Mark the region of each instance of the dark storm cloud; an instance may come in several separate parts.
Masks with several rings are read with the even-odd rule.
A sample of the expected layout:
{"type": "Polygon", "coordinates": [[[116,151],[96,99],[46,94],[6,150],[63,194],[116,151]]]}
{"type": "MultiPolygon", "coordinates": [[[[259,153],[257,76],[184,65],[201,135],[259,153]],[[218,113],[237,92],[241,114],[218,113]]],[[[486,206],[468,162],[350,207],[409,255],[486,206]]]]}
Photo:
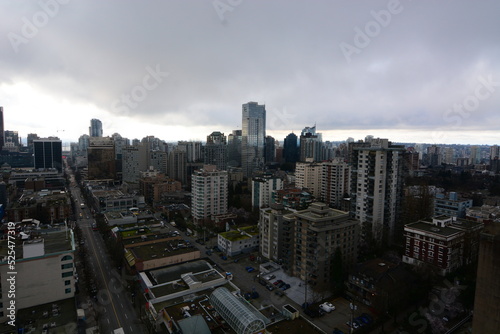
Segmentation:
{"type": "Polygon", "coordinates": [[[500,20],[500,3],[493,1],[442,1],[438,2],[398,1],[189,1],[58,1],[22,2],[11,0],[0,3],[2,26],[1,83],[10,84],[17,81],[27,81],[46,93],[71,100],[88,102],[115,114],[149,122],[234,128],[241,123],[241,104],[250,101],[265,103],[268,110],[268,126],[270,130],[297,130],[316,121],[321,129],[364,129],[387,128],[430,129],[447,127],[494,128],[500,99],[499,42],[500,20]],[[477,87],[490,80],[490,87],[480,88],[483,98],[476,97],[477,87]],[[454,109],[455,104],[469,103],[468,109],[454,109]],[[29,32],[29,24],[34,25],[36,31],[29,32]],[[46,13],[46,23],[41,13],[46,13]]]}

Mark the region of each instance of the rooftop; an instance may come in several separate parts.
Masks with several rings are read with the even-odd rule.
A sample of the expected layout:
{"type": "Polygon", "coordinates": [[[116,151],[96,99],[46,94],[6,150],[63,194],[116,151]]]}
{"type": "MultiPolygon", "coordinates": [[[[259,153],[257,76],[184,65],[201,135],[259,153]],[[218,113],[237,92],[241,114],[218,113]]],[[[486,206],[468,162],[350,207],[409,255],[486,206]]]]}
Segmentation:
{"type": "MultiPolygon", "coordinates": [[[[68,231],[67,238],[66,237],[66,231],[44,232],[42,230],[38,230],[35,232],[31,232],[31,240],[22,240],[19,238],[16,239],[16,259],[23,260],[23,243],[34,243],[43,242],[45,255],[50,255],[50,254],[74,250],[74,246],[72,246],[72,231],[68,231]]],[[[8,246],[8,239],[0,240],[0,258],[2,259],[7,257],[9,249],[8,246]]]]}
{"type": "Polygon", "coordinates": [[[144,261],[148,261],[157,258],[161,258],[199,251],[196,247],[187,244],[180,238],[176,239],[171,237],[172,240],[160,240],[160,241],[139,246],[129,247],[128,250],[132,252],[136,258],[144,261]]]}
{"type": "Polygon", "coordinates": [[[408,229],[414,229],[422,231],[427,233],[431,233],[442,237],[447,237],[460,234],[462,231],[456,229],[451,227],[445,226],[447,227],[438,227],[433,224],[431,222],[423,220],[415,223],[410,223],[405,226],[405,231],[408,227],[408,229]]]}

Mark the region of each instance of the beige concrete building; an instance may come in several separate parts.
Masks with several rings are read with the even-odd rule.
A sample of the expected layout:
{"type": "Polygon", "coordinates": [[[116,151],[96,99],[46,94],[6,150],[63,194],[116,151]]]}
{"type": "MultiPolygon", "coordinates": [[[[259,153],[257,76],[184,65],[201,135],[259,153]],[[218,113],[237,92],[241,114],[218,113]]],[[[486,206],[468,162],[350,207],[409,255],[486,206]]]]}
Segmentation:
{"type": "Polygon", "coordinates": [[[350,213],[330,208],[326,203],[316,202],[310,205],[308,209],[295,212],[284,216],[284,228],[282,240],[283,254],[291,254],[283,259],[285,269],[293,275],[314,284],[326,284],[330,281],[331,259],[337,247],[341,250],[344,266],[349,267],[356,262],[360,232],[360,221],[348,217],[350,213]]]}
{"type": "Polygon", "coordinates": [[[75,246],[72,230],[65,232],[57,232],[40,235],[33,232],[29,238],[23,241],[18,240],[14,249],[15,253],[15,267],[10,267],[8,254],[8,240],[2,240],[0,251],[1,258],[0,267],[1,292],[0,303],[0,323],[8,320],[7,315],[11,312],[7,309],[11,303],[14,299],[16,311],[30,307],[74,297],[75,291],[75,277],[74,258],[75,246]],[[14,291],[6,279],[15,277],[14,291]]]}

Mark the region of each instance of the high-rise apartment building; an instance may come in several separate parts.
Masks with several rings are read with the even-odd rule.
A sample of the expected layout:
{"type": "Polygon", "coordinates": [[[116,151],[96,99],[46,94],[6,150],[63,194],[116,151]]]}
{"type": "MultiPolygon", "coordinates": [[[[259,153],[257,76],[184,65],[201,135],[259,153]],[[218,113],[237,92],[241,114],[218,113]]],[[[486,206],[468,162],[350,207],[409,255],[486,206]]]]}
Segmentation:
{"type": "Polygon", "coordinates": [[[256,102],[249,102],[242,105],[242,165],[243,175],[246,177],[250,177],[253,171],[264,166],[264,154],[266,131],[266,112],[265,105],[260,105],[256,102]]]}
{"type": "Polygon", "coordinates": [[[54,168],[61,172],[62,172],[62,143],[60,139],[52,137],[47,138],[35,140],[33,141],[34,147],[34,169],[45,169],[54,168]]]}
{"type": "Polygon", "coordinates": [[[122,149],[122,180],[127,183],[138,184],[140,176],[140,172],[147,170],[148,166],[147,161],[147,146],[141,143],[138,145],[132,146],[128,146],[122,149]]]}
{"type": "Polygon", "coordinates": [[[226,136],[222,133],[218,131],[211,133],[207,138],[206,144],[204,148],[204,164],[213,165],[217,166],[217,169],[222,170],[226,170],[228,163],[228,148],[226,140],[226,136]]]}
{"type": "Polygon", "coordinates": [[[350,175],[350,166],[343,159],[339,158],[331,161],[322,163],[321,201],[329,204],[331,208],[342,209],[343,207],[343,201],[347,193],[349,197],[351,176],[350,175]]]}
{"type": "Polygon", "coordinates": [[[89,146],[87,150],[88,170],[88,180],[116,180],[116,166],[114,140],[110,137],[89,137],[89,146]]]}
{"type": "MultiPolygon", "coordinates": [[[[295,183],[297,188],[304,189],[311,193],[311,195],[318,199],[321,198],[323,165],[321,163],[309,161],[310,162],[297,162],[295,172],[295,183]]],[[[312,158],[308,159],[312,161],[312,158]]]]}
{"type": "Polygon", "coordinates": [[[92,137],[101,137],[103,136],[103,132],[102,123],[99,119],[91,119],[90,123],[89,132],[89,136],[92,137]]]}
{"type": "Polygon", "coordinates": [[[316,133],[316,124],[312,127],[307,127],[303,129],[300,138],[300,161],[304,162],[309,159],[313,159],[313,161],[318,161],[318,162],[322,160],[322,137],[321,133],[316,133]]]}
{"type": "Polygon", "coordinates": [[[191,210],[194,224],[202,225],[212,220],[212,216],[217,215],[226,214],[228,207],[228,172],[219,170],[213,165],[206,165],[201,169],[195,171],[192,176],[192,203],[191,210]]]}
{"type": "Polygon", "coordinates": [[[325,203],[315,202],[310,205],[308,209],[285,215],[282,230],[282,254],[289,254],[282,259],[285,269],[295,276],[307,281],[312,285],[328,285],[330,281],[332,256],[338,247],[341,251],[343,263],[347,268],[356,262],[360,231],[360,225],[359,221],[350,217],[348,212],[332,209],[325,203]]]}
{"type": "Polygon", "coordinates": [[[384,236],[390,244],[396,233],[402,233],[403,226],[399,226],[401,211],[401,204],[403,196],[403,184],[404,180],[403,167],[403,155],[406,149],[401,145],[394,145],[386,139],[375,138],[367,142],[362,141],[350,144],[351,158],[351,212],[363,225],[364,233],[370,233],[375,241],[381,243],[384,236]]]}
{"type": "MultiPolygon", "coordinates": [[[[287,210],[286,211],[282,204],[272,204],[268,207],[260,209],[259,225],[260,245],[260,253],[265,257],[276,262],[281,262],[282,258],[287,254],[282,254],[283,250],[283,216],[292,212],[287,210]]],[[[287,232],[291,229],[288,225],[287,232]]]]}
{"type": "Polygon", "coordinates": [[[283,182],[281,178],[269,174],[261,176],[252,178],[252,206],[255,208],[268,207],[272,202],[272,197],[274,191],[283,189],[283,182]]]}
{"type": "Polygon", "coordinates": [[[187,183],[187,177],[186,156],[186,152],[182,150],[176,149],[168,154],[167,173],[169,177],[179,181],[184,185],[187,183]]]}
{"type": "Polygon", "coordinates": [[[195,162],[201,162],[203,161],[202,150],[202,143],[198,141],[178,141],[177,149],[185,152],[186,154],[186,158],[188,163],[195,162]]]}

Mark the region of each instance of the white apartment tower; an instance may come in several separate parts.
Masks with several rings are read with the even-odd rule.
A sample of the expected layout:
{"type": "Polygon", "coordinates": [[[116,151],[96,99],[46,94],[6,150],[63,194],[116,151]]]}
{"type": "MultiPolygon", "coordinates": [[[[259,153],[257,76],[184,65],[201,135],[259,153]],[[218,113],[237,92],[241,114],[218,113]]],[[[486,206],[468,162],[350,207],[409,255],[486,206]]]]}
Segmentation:
{"type": "Polygon", "coordinates": [[[252,179],[252,206],[255,208],[260,208],[269,206],[272,202],[272,195],[274,191],[283,189],[283,182],[281,178],[275,176],[269,175],[263,175],[265,176],[256,177],[252,179]]]}
{"type": "Polygon", "coordinates": [[[192,210],[193,222],[200,225],[210,221],[213,215],[227,214],[228,204],[228,172],[219,170],[213,165],[205,165],[202,169],[196,170],[192,175],[192,210]]]}
{"type": "Polygon", "coordinates": [[[341,158],[336,158],[331,161],[322,163],[322,172],[321,195],[322,201],[329,204],[332,208],[341,209],[343,203],[344,195],[350,193],[350,165],[341,158]]]}
{"type": "Polygon", "coordinates": [[[394,145],[386,139],[375,138],[365,142],[352,143],[351,158],[351,212],[363,225],[364,233],[371,232],[373,239],[382,243],[384,236],[390,244],[396,233],[402,232],[402,226],[398,226],[403,192],[403,163],[404,145],[394,145]]]}

